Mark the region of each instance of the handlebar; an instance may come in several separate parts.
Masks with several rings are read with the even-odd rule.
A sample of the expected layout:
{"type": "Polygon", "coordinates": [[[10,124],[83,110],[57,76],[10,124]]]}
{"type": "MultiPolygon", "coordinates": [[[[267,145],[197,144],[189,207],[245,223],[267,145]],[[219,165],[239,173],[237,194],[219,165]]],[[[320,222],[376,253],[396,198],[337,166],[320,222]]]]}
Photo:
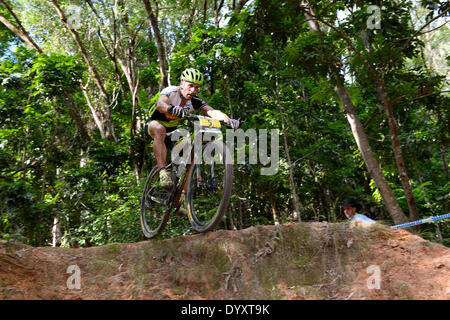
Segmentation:
{"type": "MultiPolygon", "coordinates": [[[[194,114],[187,114],[181,119],[186,119],[189,121],[199,120],[201,118],[194,114]]],[[[226,126],[227,128],[231,128],[228,123],[222,120],[218,120],[205,116],[200,116],[203,118],[209,119],[210,120],[219,121],[221,124],[222,125],[226,126]]],[[[239,124],[241,124],[244,122],[239,120],[239,124]]]]}
{"type": "Polygon", "coordinates": [[[188,114],[183,117],[183,118],[189,120],[193,121],[194,120],[198,120],[201,118],[199,117],[205,118],[209,120],[219,121],[219,122],[224,125],[228,124],[226,122],[222,120],[218,120],[205,116],[198,116],[194,114],[188,114]]]}

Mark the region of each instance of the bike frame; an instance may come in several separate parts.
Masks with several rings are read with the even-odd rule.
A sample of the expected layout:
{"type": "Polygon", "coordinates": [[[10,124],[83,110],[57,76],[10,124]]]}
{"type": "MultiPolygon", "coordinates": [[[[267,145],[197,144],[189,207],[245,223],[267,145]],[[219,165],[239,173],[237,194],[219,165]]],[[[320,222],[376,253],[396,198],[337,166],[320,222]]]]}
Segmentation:
{"type": "MultiPolygon", "coordinates": [[[[207,159],[210,166],[210,173],[206,175],[206,179],[202,181],[202,174],[200,168],[200,163],[196,157],[199,153],[202,156],[204,152],[203,141],[203,134],[212,134],[209,139],[216,145],[217,136],[213,141],[214,134],[222,135],[221,130],[223,125],[228,126],[225,122],[212,119],[213,118],[193,115],[189,115],[185,117],[189,122],[189,132],[192,137],[191,127],[195,119],[200,121],[195,123],[194,138],[188,149],[183,148],[183,157],[180,163],[172,161],[165,167],[173,173],[172,178],[177,180],[175,186],[166,192],[167,197],[160,203],[165,207],[161,208],[162,219],[155,229],[150,229],[147,224],[146,219],[147,214],[146,197],[151,193],[153,188],[151,184],[147,185],[151,180],[160,170],[156,165],[148,176],[145,186],[141,201],[141,211],[140,215],[141,223],[144,233],[149,238],[153,238],[162,232],[171,214],[175,214],[175,210],[179,209],[181,193],[186,189],[186,195],[188,203],[187,208],[187,212],[189,220],[193,228],[198,232],[205,232],[213,229],[224,214],[229,201],[232,183],[232,169],[229,168],[230,164],[227,165],[226,176],[224,176],[225,191],[224,195],[221,199],[217,210],[211,223],[204,224],[198,217],[192,202],[192,185],[190,185],[194,169],[197,168],[196,178],[196,188],[210,187],[215,188],[217,183],[214,161],[214,156],[207,159]],[[177,170],[172,170],[176,164],[177,170]]],[[[226,146],[220,138],[221,152],[225,152],[226,146]]],[[[168,138],[174,132],[166,134],[168,138]]],[[[159,218],[155,218],[154,221],[159,221],[159,218]]]]}
{"type": "MultiPolygon", "coordinates": [[[[185,167],[173,193],[173,197],[169,200],[168,213],[173,209],[173,204],[178,202],[181,196],[183,189],[185,189],[186,185],[190,183],[191,176],[194,166],[198,164],[195,163],[195,148],[196,140],[194,137],[194,141],[190,147],[189,153],[190,163],[185,167]]],[[[219,121],[223,126],[227,124],[223,121],[219,120],[215,120],[207,117],[201,117],[194,115],[190,115],[185,118],[189,121],[197,120],[201,118],[206,119],[210,121],[219,121]]],[[[211,176],[215,178],[214,166],[214,162],[212,162],[211,167],[211,176]]],[[[169,168],[174,165],[172,162],[165,168],[169,168]]],[[[202,134],[201,130],[198,134],[202,134]]],[[[190,214],[189,209],[188,212],[190,214]]]]}

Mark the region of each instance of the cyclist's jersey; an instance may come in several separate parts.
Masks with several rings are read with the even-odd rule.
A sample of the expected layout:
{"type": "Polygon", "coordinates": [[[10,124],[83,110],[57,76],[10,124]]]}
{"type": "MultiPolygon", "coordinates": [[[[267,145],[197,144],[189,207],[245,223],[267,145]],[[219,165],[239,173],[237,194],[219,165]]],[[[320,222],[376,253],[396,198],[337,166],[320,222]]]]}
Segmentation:
{"type": "MultiPolygon", "coordinates": [[[[156,120],[166,127],[176,127],[181,119],[172,115],[168,113],[165,114],[158,111],[155,104],[150,111],[150,120],[156,120]]],[[[169,104],[175,106],[179,106],[182,102],[181,90],[181,86],[169,86],[161,91],[160,96],[166,96],[169,100],[169,104]]],[[[194,110],[198,110],[207,105],[207,102],[196,96],[193,97],[193,98],[185,102],[184,107],[188,107],[190,112],[193,112],[194,110]]]]}

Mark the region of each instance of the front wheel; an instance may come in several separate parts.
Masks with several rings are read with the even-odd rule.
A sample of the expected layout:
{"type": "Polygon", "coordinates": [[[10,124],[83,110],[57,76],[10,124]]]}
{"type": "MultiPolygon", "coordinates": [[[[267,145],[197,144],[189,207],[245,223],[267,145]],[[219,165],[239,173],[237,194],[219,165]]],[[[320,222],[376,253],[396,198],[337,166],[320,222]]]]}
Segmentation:
{"type": "Polygon", "coordinates": [[[206,232],[214,229],[221,220],[228,207],[231,195],[233,178],[233,165],[230,151],[224,142],[220,140],[216,140],[208,143],[208,150],[211,151],[209,156],[204,156],[201,163],[195,164],[191,173],[187,193],[187,202],[188,216],[193,229],[198,232],[206,232]]]}
{"type": "Polygon", "coordinates": [[[169,218],[169,208],[174,188],[161,187],[159,174],[160,170],[156,165],[150,173],[145,184],[141,200],[140,217],[141,227],[144,234],[147,238],[153,238],[160,234],[164,228],[169,218]]]}

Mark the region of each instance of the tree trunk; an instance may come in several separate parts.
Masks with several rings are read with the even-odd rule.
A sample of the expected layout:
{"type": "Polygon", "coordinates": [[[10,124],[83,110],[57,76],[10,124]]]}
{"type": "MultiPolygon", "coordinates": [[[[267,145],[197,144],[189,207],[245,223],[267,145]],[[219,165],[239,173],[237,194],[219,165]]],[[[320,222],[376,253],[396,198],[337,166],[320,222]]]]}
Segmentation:
{"type": "Polygon", "coordinates": [[[214,5],[215,23],[215,27],[219,29],[220,19],[221,21],[220,12],[223,6],[224,2],[224,0],[221,0],[219,4],[218,5],[217,0],[214,0],[214,5]]]}
{"type": "Polygon", "coordinates": [[[106,138],[104,121],[104,116],[101,110],[96,110],[92,104],[87,91],[83,86],[81,88],[87,103],[90,110],[95,123],[100,132],[100,136],[105,139],[106,138]]]}
{"type": "Polygon", "coordinates": [[[0,21],[11,31],[17,36],[22,39],[25,43],[32,47],[36,49],[41,53],[45,53],[44,52],[28,35],[29,34],[24,33],[19,29],[17,28],[11,23],[2,15],[0,13],[0,21]]]}
{"type": "MultiPolygon", "coordinates": [[[[386,85],[382,77],[371,65],[367,60],[353,45],[346,35],[331,25],[323,21],[322,21],[339,33],[344,40],[346,41],[351,48],[363,61],[374,80],[378,98],[382,105],[387,116],[394,155],[400,178],[404,190],[408,205],[411,221],[419,219],[419,216],[416,203],[409,181],[404,162],[400,144],[398,137],[397,127],[392,110],[392,104],[387,92],[386,85]]],[[[308,18],[312,19],[310,25],[313,21],[316,22],[314,27],[315,31],[319,30],[319,27],[312,11],[308,6],[308,18]]],[[[369,52],[368,43],[364,44],[369,52]]],[[[332,65],[333,70],[337,68],[332,65]]],[[[398,54],[400,50],[395,53],[398,54]]]]}
{"type": "MultiPolygon", "coordinates": [[[[124,49],[125,53],[125,57],[123,62],[119,55],[117,55],[118,60],[126,76],[130,92],[131,92],[132,109],[131,120],[131,125],[130,134],[132,139],[136,132],[136,112],[138,101],[139,79],[139,72],[136,67],[136,58],[135,54],[136,44],[136,34],[132,34],[128,29],[129,19],[128,15],[126,12],[123,16],[122,21],[125,30],[127,34],[126,37],[126,46],[124,49]]],[[[123,12],[125,12],[124,0],[120,0],[119,4],[123,12]]]]}
{"type": "MultiPolygon", "coordinates": [[[[0,0],[3,4],[13,16],[21,29],[17,28],[3,16],[0,13],[0,21],[12,32],[26,43],[36,49],[40,54],[46,54],[42,48],[34,42],[22,25],[20,21],[5,1],[0,0]]],[[[70,114],[76,125],[77,129],[81,136],[84,142],[91,142],[92,140],[87,131],[84,123],[73,99],[70,93],[63,89],[64,97],[63,102],[68,108],[70,114]]]]}
{"type": "Polygon", "coordinates": [[[104,101],[105,105],[105,117],[104,121],[105,127],[105,135],[107,139],[112,141],[117,142],[114,132],[111,110],[111,102],[101,79],[87,51],[84,46],[80,37],[77,31],[72,28],[68,23],[67,18],[62,10],[56,0],[51,0],[61,20],[65,25],[68,30],[72,36],[79,49],[82,56],[88,66],[89,71],[95,82],[104,101]]]}
{"type": "Polygon", "coordinates": [[[77,129],[81,136],[84,142],[91,142],[92,140],[85,128],[84,122],[83,122],[73,99],[69,92],[68,92],[63,88],[64,95],[63,100],[66,106],[68,107],[70,114],[76,125],[77,129]]]}
{"type": "Polygon", "coordinates": [[[203,9],[203,16],[202,23],[204,24],[206,23],[207,13],[207,0],[204,0],[203,9]]]}
{"type": "Polygon", "coordinates": [[[0,0],[0,1],[5,7],[11,15],[12,15],[19,27],[18,29],[3,16],[0,13],[0,21],[4,23],[6,27],[12,31],[12,32],[18,36],[25,42],[32,47],[33,47],[41,53],[45,53],[44,52],[33,40],[25,29],[20,21],[6,1],[2,0],[0,0]]]}
{"type": "Polygon", "coordinates": [[[371,177],[374,181],[383,199],[387,209],[391,216],[395,224],[400,224],[405,223],[408,221],[397,201],[383,174],[379,165],[374,156],[362,125],[357,115],[354,107],[351,101],[346,88],[341,85],[336,85],[335,90],[344,107],[346,117],[350,125],[357,144],[371,177]]]}
{"type": "MultiPolygon", "coordinates": [[[[130,136],[133,138],[136,132],[136,110],[138,102],[139,76],[138,72],[136,70],[136,66],[135,47],[136,49],[135,35],[131,34],[128,28],[129,19],[127,14],[125,12],[125,8],[123,0],[119,0],[118,5],[123,13],[117,22],[115,14],[112,19],[115,26],[117,23],[122,24],[127,36],[122,36],[121,39],[125,39],[126,44],[121,46],[119,41],[116,38],[116,30],[115,28],[113,37],[109,32],[105,32],[106,36],[110,43],[110,48],[108,48],[104,41],[99,27],[97,34],[101,44],[106,53],[113,64],[123,96],[127,94],[122,82],[122,74],[117,66],[120,65],[122,71],[126,78],[131,96],[132,108],[130,136]],[[120,57],[122,52],[124,58],[120,57]]],[[[92,11],[95,15],[103,30],[108,30],[94,6],[91,0],[86,0],[92,11]]],[[[150,29],[150,39],[152,34],[150,29]]]]}
{"type": "MultiPolygon", "coordinates": [[[[435,62],[435,57],[434,59],[435,54],[432,49],[431,42],[431,37],[430,32],[432,29],[430,25],[426,28],[427,32],[424,33],[425,43],[425,48],[427,53],[425,56],[422,50],[422,56],[424,60],[426,67],[427,65],[428,73],[432,76],[436,76],[435,67],[434,68],[435,62]]],[[[446,159],[446,152],[447,146],[443,144],[440,147],[442,161],[443,165],[443,169],[447,183],[449,180],[449,176],[448,165],[446,159]]],[[[448,117],[444,120],[441,113],[441,101],[439,97],[436,104],[436,111],[439,123],[445,124],[447,122],[448,124],[448,117]]],[[[437,226],[438,228],[438,223],[437,226]]]]}
{"type": "MultiPolygon", "coordinates": [[[[370,175],[374,181],[384,201],[385,205],[395,224],[406,223],[408,220],[398,203],[381,170],[375,158],[362,125],[358,117],[354,106],[349,96],[347,89],[344,85],[345,81],[334,64],[329,66],[329,71],[331,75],[336,81],[336,85],[334,89],[343,105],[345,114],[350,125],[357,144],[368,170],[370,175]]],[[[302,1],[302,4],[306,6],[305,17],[308,23],[311,32],[316,32],[321,33],[320,26],[315,18],[311,8],[306,1],[302,1]]]]}
{"type": "Polygon", "coordinates": [[[398,134],[397,125],[393,114],[391,101],[388,95],[386,86],[384,82],[380,77],[374,81],[376,81],[376,89],[378,97],[384,108],[388,121],[390,132],[392,146],[396,163],[400,178],[405,194],[408,206],[409,212],[409,219],[412,221],[419,220],[419,215],[415,199],[409,182],[409,178],[405,166],[398,134]]]}
{"type": "MultiPolygon", "coordinates": [[[[62,236],[61,229],[60,217],[59,217],[58,213],[56,213],[53,220],[52,233],[52,247],[56,247],[61,245],[61,240],[62,236]]],[[[62,181],[60,176],[61,170],[60,168],[56,168],[56,176],[58,181],[62,181]]]]}
{"type": "Polygon", "coordinates": [[[52,229],[52,247],[56,247],[60,245],[61,243],[61,228],[60,221],[58,216],[54,216],[53,224],[52,229]]]}
{"type": "Polygon", "coordinates": [[[325,208],[327,215],[327,221],[330,222],[335,222],[335,217],[333,214],[333,202],[332,202],[329,189],[325,187],[324,192],[324,196],[325,208]]]}
{"type": "Polygon", "coordinates": [[[243,8],[245,5],[249,0],[242,0],[238,2],[240,3],[236,4],[235,0],[233,0],[232,9],[237,12],[240,12],[243,8]]]}
{"type": "Polygon", "coordinates": [[[233,212],[232,208],[231,208],[227,210],[226,214],[228,222],[229,230],[237,230],[237,229],[234,222],[233,217],[233,212]]]}
{"type": "Polygon", "coordinates": [[[448,167],[446,159],[446,148],[445,146],[441,146],[440,148],[442,161],[443,163],[443,167],[444,173],[446,177],[446,180],[448,183],[449,179],[449,174],[448,167]]]}
{"type": "Polygon", "coordinates": [[[274,198],[272,193],[271,192],[270,200],[271,204],[272,216],[274,221],[274,225],[276,226],[280,225],[280,219],[278,213],[277,214],[276,202],[274,198]]]}
{"type": "Polygon", "coordinates": [[[187,40],[191,37],[192,33],[192,26],[197,8],[198,8],[198,1],[200,0],[194,0],[190,14],[188,14],[185,24],[187,27],[186,36],[186,40],[187,40]]]}
{"type": "Polygon", "coordinates": [[[276,98],[281,120],[281,128],[284,140],[284,147],[286,155],[289,168],[289,182],[293,198],[294,212],[293,211],[294,218],[301,222],[301,205],[296,192],[295,182],[294,178],[293,165],[291,161],[289,151],[286,134],[285,124],[283,114],[283,109],[281,103],[279,88],[278,78],[278,74],[276,75],[275,90],[276,98]]]}
{"type": "Polygon", "coordinates": [[[152,7],[149,0],[143,0],[149,18],[152,26],[153,31],[153,35],[157,46],[158,57],[160,65],[160,71],[161,77],[160,86],[160,90],[168,86],[167,68],[166,55],[165,49],[158,23],[157,17],[155,15],[152,7]]]}
{"type": "Polygon", "coordinates": [[[243,228],[243,217],[242,202],[240,198],[238,196],[238,205],[239,211],[238,209],[239,214],[238,225],[239,225],[239,229],[242,230],[243,228]]]}
{"type": "MultiPolygon", "coordinates": [[[[97,32],[97,33],[100,43],[111,61],[112,61],[117,78],[117,80],[121,89],[123,95],[125,96],[126,92],[122,79],[122,74],[120,73],[120,69],[118,68],[117,59],[118,61],[116,54],[111,54],[110,50],[107,48],[105,43],[102,37],[100,31],[100,27],[97,32]]],[[[115,49],[116,46],[114,42],[112,42],[111,46],[115,49]]]]}

